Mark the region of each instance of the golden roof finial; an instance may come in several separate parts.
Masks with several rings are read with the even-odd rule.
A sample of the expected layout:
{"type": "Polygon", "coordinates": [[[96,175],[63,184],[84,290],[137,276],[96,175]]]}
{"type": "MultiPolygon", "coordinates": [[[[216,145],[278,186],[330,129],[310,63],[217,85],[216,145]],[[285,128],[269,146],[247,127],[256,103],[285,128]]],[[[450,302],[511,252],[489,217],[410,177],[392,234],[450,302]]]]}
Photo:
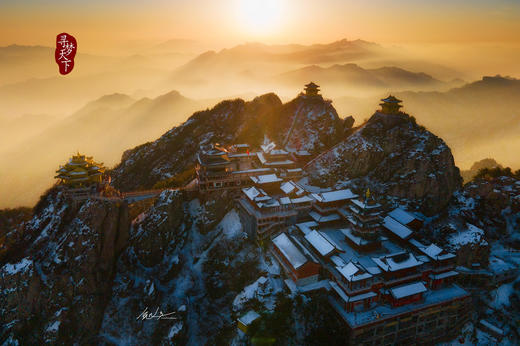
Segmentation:
{"type": "Polygon", "coordinates": [[[366,199],[368,200],[370,198],[371,192],[370,194],[370,190],[368,187],[365,194],[366,199]]]}

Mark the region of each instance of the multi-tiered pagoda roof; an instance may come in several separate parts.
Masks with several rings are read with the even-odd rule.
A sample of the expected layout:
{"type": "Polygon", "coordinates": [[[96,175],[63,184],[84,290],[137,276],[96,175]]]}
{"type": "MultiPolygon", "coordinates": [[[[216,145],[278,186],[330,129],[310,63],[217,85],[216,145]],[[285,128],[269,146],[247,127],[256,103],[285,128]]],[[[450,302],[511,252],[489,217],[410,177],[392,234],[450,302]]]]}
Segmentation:
{"type": "Polygon", "coordinates": [[[78,187],[88,186],[94,184],[102,182],[102,178],[105,171],[105,168],[102,163],[95,162],[92,157],[88,157],[79,153],[78,153],[70,158],[66,164],[61,166],[56,172],[58,174],[54,177],[58,179],[60,184],[78,187]]]}
{"type": "Polygon", "coordinates": [[[383,108],[381,108],[381,112],[385,114],[397,114],[399,113],[402,106],[400,103],[403,101],[398,99],[394,96],[390,94],[387,98],[381,99],[382,103],[379,105],[383,108]]]}
{"type": "Polygon", "coordinates": [[[309,82],[311,83],[305,85],[305,94],[308,96],[316,96],[318,95],[320,90],[318,85],[313,82],[309,82]]]}

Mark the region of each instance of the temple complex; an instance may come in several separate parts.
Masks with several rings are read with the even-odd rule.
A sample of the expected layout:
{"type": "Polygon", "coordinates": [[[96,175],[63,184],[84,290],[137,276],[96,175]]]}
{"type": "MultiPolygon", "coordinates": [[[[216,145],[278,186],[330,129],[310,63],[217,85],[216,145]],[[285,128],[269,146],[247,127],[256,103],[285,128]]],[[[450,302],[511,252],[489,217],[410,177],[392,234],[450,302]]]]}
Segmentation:
{"type": "Polygon", "coordinates": [[[360,196],[348,189],[316,191],[296,181],[281,178],[275,174],[257,176],[252,187],[242,189],[242,196],[237,201],[237,207],[245,232],[263,243],[268,242],[270,251],[286,274],[285,283],[291,291],[311,293],[318,290],[326,293],[330,304],[344,321],[350,332],[353,344],[414,344],[430,340],[435,343],[454,336],[468,319],[471,297],[466,291],[453,282],[459,273],[455,270],[456,255],[447,251],[436,244],[428,244],[419,240],[417,231],[423,223],[418,216],[399,207],[387,210],[384,203],[376,198],[368,189],[360,196]]]}
{"type": "Polygon", "coordinates": [[[102,163],[96,163],[92,157],[88,157],[79,153],[78,153],[70,158],[66,164],[62,166],[56,171],[57,175],[55,177],[60,185],[64,185],[75,188],[88,187],[93,185],[102,183],[105,169],[102,163]]]}
{"type": "MultiPolygon", "coordinates": [[[[290,148],[278,148],[275,143],[267,141],[256,149],[244,143],[226,147],[215,145],[200,151],[198,159],[197,174],[200,193],[220,189],[232,189],[236,194],[236,206],[244,232],[251,238],[266,246],[285,273],[285,284],[293,292],[310,293],[319,291],[325,294],[331,306],[345,323],[350,333],[350,343],[375,345],[436,343],[454,337],[469,319],[471,296],[454,282],[459,275],[456,268],[457,256],[438,245],[421,239],[420,231],[424,223],[419,216],[382,197],[374,195],[369,189],[357,191],[309,186],[302,178],[302,168],[308,160],[307,156],[290,148]]],[[[400,115],[401,101],[391,95],[382,100],[380,114],[400,115]]],[[[302,97],[319,97],[319,86],[309,82],[302,97]]]]}
{"type": "MultiPolygon", "coordinates": [[[[304,165],[309,159],[310,153],[285,147],[277,147],[277,143],[266,141],[256,149],[248,144],[221,145],[217,143],[201,147],[197,156],[196,171],[199,194],[226,189],[234,194],[236,207],[242,227],[249,237],[264,245],[280,265],[285,275],[285,285],[294,293],[319,291],[326,295],[328,302],[349,329],[351,344],[376,345],[435,343],[453,337],[469,319],[471,296],[454,282],[459,274],[456,269],[457,256],[438,245],[421,240],[419,232],[424,224],[421,217],[380,196],[375,196],[369,189],[321,187],[311,186],[302,178],[304,165]]],[[[78,153],[56,172],[60,184],[78,190],[93,191],[103,183],[104,167],[85,156],[78,153]]],[[[382,100],[380,114],[399,114],[402,101],[391,95],[382,100]]],[[[239,328],[245,331],[258,314],[251,312],[239,318],[239,328]]],[[[319,86],[311,82],[305,86],[305,97],[319,97],[319,86]]]]}
{"type": "Polygon", "coordinates": [[[386,114],[399,114],[401,106],[403,105],[400,104],[402,101],[391,95],[390,95],[386,98],[380,100],[384,102],[380,104],[381,108],[380,112],[386,114]]]}
{"type": "Polygon", "coordinates": [[[301,166],[308,160],[308,156],[299,151],[291,151],[276,148],[274,141],[263,145],[256,149],[251,148],[248,144],[236,144],[228,146],[224,146],[217,144],[213,144],[207,148],[201,148],[197,156],[196,172],[197,176],[199,192],[204,193],[222,189],[238,189],[258,183],[265,183],[264,187],[270,184],[258,179],[259,176],[267,176],[271,174],[276,174],[284,178],[299,178],[302,174],[302,170],[301,166]]]}

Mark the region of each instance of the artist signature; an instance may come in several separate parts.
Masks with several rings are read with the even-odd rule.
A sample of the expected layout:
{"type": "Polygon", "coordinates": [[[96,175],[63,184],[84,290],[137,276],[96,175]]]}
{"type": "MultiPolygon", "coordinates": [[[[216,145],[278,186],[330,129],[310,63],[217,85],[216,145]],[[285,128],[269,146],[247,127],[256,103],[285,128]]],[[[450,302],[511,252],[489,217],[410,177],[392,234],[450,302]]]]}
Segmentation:
{"type": "Polygon", "coordinates": [[[148,307],[145,307],[144,311],[135,319],[138,320],[159,320],[164,319],[173,320],[177,319],[176,314],[176,312],[164,313],[158,309],[160,308],[158,306],[156,310],[153,314],[148,309],[148,307]]]}

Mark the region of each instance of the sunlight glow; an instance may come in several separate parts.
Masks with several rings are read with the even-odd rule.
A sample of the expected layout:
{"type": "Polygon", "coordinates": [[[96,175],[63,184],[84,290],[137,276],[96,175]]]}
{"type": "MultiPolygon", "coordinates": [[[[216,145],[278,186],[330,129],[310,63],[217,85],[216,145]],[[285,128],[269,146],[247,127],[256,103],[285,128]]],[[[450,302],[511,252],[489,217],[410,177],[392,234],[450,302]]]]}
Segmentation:
{"type": "Polygon", "coordinates": [[[243,29],[253,34],[266,34],[273,31],[280,22],[282,9],[282,0],[238,0],[238,15],[243,29]]]}

